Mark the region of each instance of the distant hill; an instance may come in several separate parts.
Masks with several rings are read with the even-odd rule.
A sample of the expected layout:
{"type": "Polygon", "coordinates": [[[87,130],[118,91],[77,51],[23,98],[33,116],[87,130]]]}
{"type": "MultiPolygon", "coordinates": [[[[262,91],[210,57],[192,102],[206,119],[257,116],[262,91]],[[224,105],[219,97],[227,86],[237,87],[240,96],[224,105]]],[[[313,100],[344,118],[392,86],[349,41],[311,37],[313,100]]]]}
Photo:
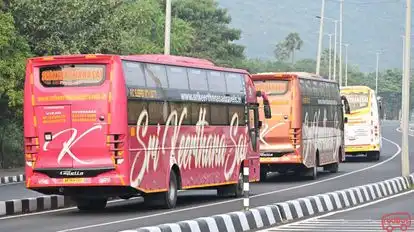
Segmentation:
{"type": "MultiPolygon", "coordinates": [[[[246,52],[249,57],[266,59],[273,58],[273,49],[275,44],[283,39],[289,32],[298,32],[304,42],[303,49],[297,54],[297,58],[316,58],[319,24],[319,20],[315,16],[320,15],[321,0],[219,0],[220,6],[228,9],[232,19],[232,26],[243,30],[242,38],[239,42],[247,47],[246,52]]],[[[404,34],[405,16],[405,0],[344,0],[343,33],[343,43],[350,43],[348,55],[350,63],[359,65],[362,71],[374,71],[376,63],[376,51],[380,49],[385,50],[380,57],[380,69],[402,67],[402,38],[399,36],[404,34]]],[[[326,0],[325,17],[339,19],[339,3],[335,0],[326,0]]],[[[334,33],[334,22],[325,20],[324,33],[334,33]]],[[[328,36],[324,36],[324,47],[328,49],[329,43],[328,36]]],[[[339,22],[338,24],[338,44],[339,42],[339,22]]],[[[345,48],[343,52],[345,58],[345,48]]]]}

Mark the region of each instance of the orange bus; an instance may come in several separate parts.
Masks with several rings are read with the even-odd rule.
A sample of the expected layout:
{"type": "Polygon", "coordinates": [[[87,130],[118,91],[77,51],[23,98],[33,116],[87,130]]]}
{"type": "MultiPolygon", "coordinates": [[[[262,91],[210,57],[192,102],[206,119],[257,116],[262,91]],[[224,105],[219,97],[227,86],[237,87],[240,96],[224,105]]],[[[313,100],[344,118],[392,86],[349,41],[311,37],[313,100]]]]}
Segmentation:
{"type": "Polygon", "coordinates": [[[334,173],[338,171],[339,163],[344,160],[344,107],[349,111],[346,99],[342,100],[338,83],[330,81],[309,73],[301,72],[292,72],[280,73],[265,73],[253,74],[252,78],[257,89],[267,93],[273,116],[268,120],[261,115],[259,119],[264,122],[259,136],[261,156],[260,160],[261,180],[265,180],[269,171],[282,174],[292,171],[298,175],[317,179],[317,168],[321,167],[334,173]]]}

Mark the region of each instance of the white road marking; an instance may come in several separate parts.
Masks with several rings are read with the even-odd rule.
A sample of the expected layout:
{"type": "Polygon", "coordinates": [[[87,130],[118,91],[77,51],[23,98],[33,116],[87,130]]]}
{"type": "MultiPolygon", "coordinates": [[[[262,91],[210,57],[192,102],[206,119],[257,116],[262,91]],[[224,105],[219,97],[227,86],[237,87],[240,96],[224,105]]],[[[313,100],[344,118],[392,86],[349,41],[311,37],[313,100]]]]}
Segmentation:
{"type": "MultiPolygon", "coordinates": [[[[260,197],[274,194],[293,190],[302,188],[307,187],[334,180],[361,172],[383,165],[391,161],[401,153],[401,147],[396,143],[386,138],[383,137],[381,138],[397,147],[397,151],[392,156],[385,160],[379,163],[360,169],[329,178],[301,185],[286,188],[268,192],[255,195],[249,198],[256,198],[260,197]]],[[[182,209],[172,210],[165,212],[153,214],[120,220],[103,223],[68,229],[59,231],[60,232],[74,231],[79,230],[116,224],[132,221],[140,220],[148,218],[155,217],[187,211],[203,208],[219,205],[240,201],[244,199],[235,199],[233,200],[221,201],[219,202],[200,205],[191,207],[187,207],[182,209]]],[[[32,213],[30,214],[17,215],[5,217],[0,218],[0,221],[15,218],[26,217],[44,214],[73,210],[78,207],[71,207],[69,208],[65,208],[48,211],[32,213]]],[[[119,202],[125,200],[115,200],[107,203],[112,203],[119,202]]]]}
{"type": "MultiPolygon", "coordinates": [[[[103,223],[67,229],[58,231],[59,232],[65,232],[81,230],[92,228],[105,226],[109,225],[122,223],[132,221],[140,220],[153,217],[157,217],[170,214],[177,213],[203,208],[234,202],[240,201],[243,199],[233,199],[235,200],[222,201],[214,203],[207,204],[191,207],[186,207],[186,208],[148,215],[125,219],[103,223]]],[[[396,143],[383,137],[383,139],[387,141],[396,146],[398,150],[394,155],[387,159],[377,164],[360,169],[356,170],[340,175],[322,180],[317,181],[302,185],[296,186],[291,187],[269,192],[255,195],[249,198],[255,198],[263,196],[271,195],[277,193],[298,189],[314,185],[326,182],[337,179],[357,173],[371,169],[379,166],[389,162],[399,155],[401,151],[401,147],[396,143]]]]}
{"type": "Polygon", "coordinates": [[[285,231],[327,231],[328,229],[334,231],[384,231],[379,220],[374,221],[372,220],[344,220],[340,219],[338,220],[322,219],[327,217],[342,213],[352,211],[370,206],[376,204],[399,197],[409,194],[414,193],[414,190],[409,190],[411,191],[404,192],[364,204],[354,207],[342,210],[332,212],[322,215],[314,217],[275,227],[263,230],[257,231],[255,232],[262,232],[285,231]],[[368,222],[369,223],[379,223],[377,229],[371,228],[368,230],[364,230],[360,228],[368,229],[364,227],[364,222],[366,226],[368,222]],[[341,230],[341,228],[345,229],[347,230],[341,230]],[[354,224],[358,223],[358,225],[354,224]],[[359,224],[362,223],[363,225],[359,224]],[[316,230],[321,229],[323,230],[316,230]]]}

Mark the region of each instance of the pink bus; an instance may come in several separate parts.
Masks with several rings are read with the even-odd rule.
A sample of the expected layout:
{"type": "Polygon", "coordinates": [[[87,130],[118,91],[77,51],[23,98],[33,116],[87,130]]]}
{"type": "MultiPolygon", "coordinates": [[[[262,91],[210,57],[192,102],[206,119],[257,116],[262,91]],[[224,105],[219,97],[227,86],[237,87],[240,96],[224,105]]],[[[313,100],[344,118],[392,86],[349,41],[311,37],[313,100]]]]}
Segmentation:
{"type": "MultiPolygon", "coordinates": [[[[69,196],[75,201],[80,210],[95,210],[105,208],[108,198],[117,197],[125,199],[141,195],[150,205],[159,204],[166,208],[173,208],[176,204],[178,190],[201,188],[217,189],[219,195],[230,194],[241,197],[243,183],[242,168],[245,162],[249,165],[251,183],[259,180],[260,171],[258,135],[261,124],[258,117],[258,97],[263,98],[263,102],[268,106],[266,95],[256,91],[248,71],[218,67],[208,60],[187,57],[160,55],[137,55],[127,56],[94,54],[30,58],[27,63],[24,97],[24,126],[26,187],[44,194],[55,194],[69,196]]],[[[270,118],[270,107],[265,107],[265,114],[270,118]]]]}

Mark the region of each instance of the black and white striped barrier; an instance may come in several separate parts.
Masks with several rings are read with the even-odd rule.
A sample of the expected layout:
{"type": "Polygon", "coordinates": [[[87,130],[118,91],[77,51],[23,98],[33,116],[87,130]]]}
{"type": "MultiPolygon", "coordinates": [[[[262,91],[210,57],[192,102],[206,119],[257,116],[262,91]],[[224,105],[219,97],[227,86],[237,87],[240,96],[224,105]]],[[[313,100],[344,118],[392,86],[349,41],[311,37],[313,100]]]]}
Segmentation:
{"type": "Polygon", "coordinates": [[[33,212],[37,212],[62,208],[69,207],[74,205],[67,197],[51,195],[52,196],[44,196],[32,198],[19,199],[3,201],[0,201],[0,216],[29,213],[33,212]]]}
{"type": "Polygon", "coordinates": [[[181,222],[121,231],[122,232],[236,232],[254,230],[275,225],[302,218],[312,216],[363,204],[406,191],[412,188],[414,181],[414,173],[408,177],[399,177],[379,182],[351,188],[313,196],[301,198],[285,202],[273,204],[252,209],[207,217],[200,218],[181,222]]]}
{"type": "Polygon", "coordinates": [[[25,175],[23,174],[19,174],[21,175],[10,176],[6,176],[0,177],[0,184],[5,184],[12,183],[21,182],[25,181],[25,175]]]}
{"type": "Polygon", "coordinates": [[[245,211],[248,211],[249,209],[249,160],[245,159],[247,160],[244,160],[243,171],[243,193],[244,197],[243,202],[243,207],[245,211]]]}

